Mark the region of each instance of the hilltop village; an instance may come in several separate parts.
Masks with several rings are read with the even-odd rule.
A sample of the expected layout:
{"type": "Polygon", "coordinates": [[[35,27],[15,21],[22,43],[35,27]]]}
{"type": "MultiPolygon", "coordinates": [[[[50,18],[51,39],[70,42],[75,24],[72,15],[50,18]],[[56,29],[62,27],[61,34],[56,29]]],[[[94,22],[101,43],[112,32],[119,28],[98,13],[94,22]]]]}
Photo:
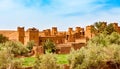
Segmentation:
{"type": "MultiPolygon", "coordinates": [[[[34,28],[30,28],[26,30],[25,29],[24,27],[17,27],[17,31],[13,30],[0,30],[0,34],[4,35],[5,36],[10,40],[15,41],[19,41],[24,44],[28,44],[26,43],[32,40],[34,40],[35,44],[35,46],[36,46],[40,47],[37,49],[39,49],[39,53],[43,53],[42,43],[46,41],[47,39],[51,39],[56,45],[58,52],[58,53],[65,54],[70,52],[71,48],[72,48],[76,49],[74,50],[79,49],[86,44],[87,40],[91,39],[94,35],[91,31],[91,28],[94,26],[90,25],[88,26],[85,27],[87,28],[75,27],[75,30],[72,29],[74,28],[68,28],[68,30],[66,31],[60,31],[56,28],[58,27],[52,27],[52,29],[48,29],[41,31],[39,31],[39,29],[32,27],[34,28]]],[[[116,31],[120,33],[120,26],[118,26],[118,23],[112,23],[114,28],[115,28],[116,31]]],[[[105,22],[103,22],[102,25],[105,26],[108,24],[105,22]]]]}

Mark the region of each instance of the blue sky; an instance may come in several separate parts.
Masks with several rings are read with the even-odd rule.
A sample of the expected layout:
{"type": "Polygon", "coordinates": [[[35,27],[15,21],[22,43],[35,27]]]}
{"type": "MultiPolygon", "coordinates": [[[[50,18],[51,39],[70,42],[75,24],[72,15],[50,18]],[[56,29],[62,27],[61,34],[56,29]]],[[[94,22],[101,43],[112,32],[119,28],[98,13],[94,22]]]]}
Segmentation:
{"type": "Polygon", "coordinates": [[[93,24],[95,22],[100,21],[104,21],[109,23],[112,22],[116,22],[120,23],[120,0],[0,0],[0,29],[16,29],[18,25],[19,26],[24,26],[26,29],[30,27],[35,27],[41,30],[45,29],[50,28],[53,26],[59,27],[57,28],[60,30],[67,30],[68,27],[72,27],[74,28],[77,26],[85,27],[85,26],[93,24]]]}

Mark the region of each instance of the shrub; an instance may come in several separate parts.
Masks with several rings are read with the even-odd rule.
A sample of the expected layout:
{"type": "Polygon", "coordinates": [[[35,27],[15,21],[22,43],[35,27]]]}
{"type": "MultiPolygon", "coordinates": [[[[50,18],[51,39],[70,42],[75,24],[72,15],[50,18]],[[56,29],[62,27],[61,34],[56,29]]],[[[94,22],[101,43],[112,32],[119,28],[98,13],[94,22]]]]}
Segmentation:
{"type": "Polygon", "coordinates": [[[109,61],[114,63],[115,64],[120,64],[120,47],[117,45],[110,45],[105,47],[99,46],[91,46],[84,48],[86,47],[79,49],[81,50],[73,51],[71,52],[69,56],[69,62],[71,66],[72,69],[91,69],[95,68],[96,69],[100,69],[100,67],[106,65],[107,61],[108,63],[109,61]]]}
{"type": "Polygon", "coordinates": [[[115,65],[114,69],[118,69],[118,65],[120,65],[120,48],[119,44],[120,36],[118,33],[115,32],[110,35],[101,34],[97,36],[96,36],[89,41],[86,47],[82,47],[80,50],[74,51],[75,50],[71,51],[71,52],[69,56],[69,61],[71,69],[99,69],[103,68],[107,65],[109,64],[107,63],[113,63],[111,64],[115,65]]]}
{"type": "Polygon", "coordinates": [[[43,43],[43,47],[45,51],[46,54],[46,52],[49,53],[54,53],[56,49],[55,46],[55,44],[51,41],[53,40],[47,39],[45,43],[43,43]]]}
{"type": "Polygon", "coordinates": [[[37,55],[37,59],[34,66],[34,69],[60,69],[60,68],[57,64],[56,59],[54,54],[46,54],[38,56],[37,55]]]}
{"type": "Polygon", "coordinates": [[[28,44],[26,46],[29,50],[30,52],[32,50],[34,45],[35,45],[34,41],[30,41],[26,43],[28,44]]]}
{"type": "Polygon", "coordinates": [[[12,54],[17,55],[22,55],[27,54],[29,50],[22,44],[22,43],[18,42],[9,41],[7,42],[3,44],[2,43],[2,48],[6,48],[10,50],[8,51],[11,51],[12,54]]]}
{"type": "Polygon", "coordinates": [[[10,49],[6,48],[2,48],[4,49],[0,50],[0,69],[17,69],[21,67],[22,65],[21,61],[17,60],[16,61],[13,55],[10,51],[10,49]]]}
{"type": "Polygon", "coordinates": [[[1,34],[0,35],[0,43],[4,43],[4,42],[8,41],[8,38],[4,36],[1,34]]]}

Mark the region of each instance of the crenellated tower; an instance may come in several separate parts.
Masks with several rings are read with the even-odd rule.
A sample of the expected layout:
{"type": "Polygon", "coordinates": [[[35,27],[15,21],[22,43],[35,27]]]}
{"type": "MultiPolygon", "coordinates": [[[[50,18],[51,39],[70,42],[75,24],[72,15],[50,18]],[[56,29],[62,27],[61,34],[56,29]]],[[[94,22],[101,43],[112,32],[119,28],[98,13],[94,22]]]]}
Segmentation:
{"type": "Polygon", "coordinates": [[[25,34],[24,27],[18,27],[17,29],[18,37],[18,41],[19,41],[24,44],[24,40],[25,34]]]}
{"type": "Polygon", "coordinates": [[[35,43],[35,45],[39,45],[39,30],[35,28],[30,28],[27,30],[28,34],[28,39],[29,41],[33,40],[35,43]]]}
{"type": "Polygon", "coordinates": [[[71,35],[73,31],[73,28],[68,28],[68,35],[71,35]]]}
{"type": "Polygon", "coordinates": [[[47,30],[43,30],[45,36],[51,36],[51,30],[49,29],[45,29],[47,30]]]}
{"type": "Polygon", "coordinates": [[[80,33],[81,29],[80,27],[76,27],[75,30],[76,33],[80,33]]]}
{"type": "Polygon", "coordinates": [[[51,35],[56,36],[58,32],[57,29],[57,27],[52,27],[52,30],[51,35]]]}
{"type": "Polygon", "coordinates": [[[90,26],[86,26],[85,37],[89,39],[93,37],[94,35],[92,32],[92,30],[93,26],[91,24],[90,26]]]}

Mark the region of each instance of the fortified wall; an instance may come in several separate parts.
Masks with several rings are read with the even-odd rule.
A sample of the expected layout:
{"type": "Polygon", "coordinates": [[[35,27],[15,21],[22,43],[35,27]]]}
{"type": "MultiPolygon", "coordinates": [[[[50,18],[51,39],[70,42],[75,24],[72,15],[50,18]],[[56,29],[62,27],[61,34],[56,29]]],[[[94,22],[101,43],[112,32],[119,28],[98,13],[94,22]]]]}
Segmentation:
{"type": "MultiPolygon", "coordinates": [[[[77,27],[76,26],[74,31],[73,28],[69,27],[67,31],[60,31],[56,28],[58,27],[52,27],[51,29],[47,29],[42,31],[40,31],[36,28],[32,27],[34,28],[30,28],[26,30],[25,29],[24,27],[18,27],[17,30],[0,30],[0,34],[2,34],[7,37],[9,38],[9,40],[15,41],[19,41],[24,44],[26,45],[27,43],[28,42],[32,40],[34,41],[36,46],[41,46],[44,41],[45,42],[48,39],[50,39],[56,44],[59,51],[59,52],[63,53],[65,53],[69,52],[71,48],[78,49],[82,47],[84,44],[85,46],[85,44],[88,39],[90,39],[96,35],[92,32],[93,25],[88,25],[90,26],[86,26],[86,28],[77,27]],[[64,49],[64,52],[63,51],[64,49]]],[[[112,23],[113,26],[115,30],[119,33],[120,33],[120,26],[118,26],[118,23],[112,23]]],[[[107,24],[106,22],[102,22],[102,26],[104,27],[108,25],[107,24]]],[[[41,48],[43,47],[39,47],[41,48]]],[[[39,49],[41,50],[43,49],[39,49]]]]}
{"type": "MultiPolygon", "coordinates": [[[[88,26],[85,27],[87,28],[75,27],[75,30],[72,30],[74,29],[70,27],[69,26],[68,31],[58,31],[57,27],[52,27],[51,29],[47,29],[42,31],[40,31],[37,29],[33,27],[34,28],[30,28],[25,31],[25,28],[23,27],[17,27],[17,31],[13,30],[0,30],[0,34],[2,34],[7,37],[11,40],[15,41],[19,41],[24,44],[25,44],[29,41],[34,40],[36,45],[41,45],[43,41],[44,42],[47,40],[45,39],[49,39],[53,40],[56,44],[62,44],[72,42],[81,42],[84,38],[84,40],[88,38],[89,39],[90,39],[96,35],[92,32],[93,25],[90,25],[88,26]]],[[[116,31],[119,33],[120,33],[120,26],[118,26],[118,23],[111,23],[116,31]]],[[[107,22],[103,22],[101,23],[103,27],[106,27],[107,26],[107,22]]],[[[85,41],[84,42],[85,44],[85,41]]]]}

